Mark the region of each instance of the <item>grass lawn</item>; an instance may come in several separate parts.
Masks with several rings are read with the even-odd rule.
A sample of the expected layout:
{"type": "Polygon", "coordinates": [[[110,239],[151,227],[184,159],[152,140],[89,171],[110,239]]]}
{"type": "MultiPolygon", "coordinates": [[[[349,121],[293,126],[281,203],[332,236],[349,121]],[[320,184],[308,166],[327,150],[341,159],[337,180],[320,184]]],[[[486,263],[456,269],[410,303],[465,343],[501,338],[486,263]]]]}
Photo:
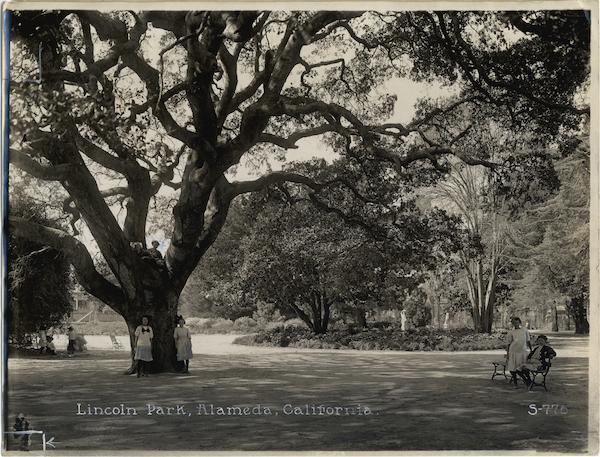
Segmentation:
{"type": "MultiPolygon", "coordinates": [[[[19,412],[25,413],[34,429],[43,430],[57,442],[57,451],[130,450],[196,450],[297,451],[320,450],[388,451],[461,449],[468,450],[531,450],[565,452],[583,452],[587,447],[587,356],[577,357],[557,346],[558,357],[548,378],[550,391],[527,392],[524,387],[515,390],[501,378],[490,381],[492,355],[477,353],[379,353],[305,351],[301,352],[263,351],[256,353],[195,354],[190,375],[162,374],[139,379],[121,374],[127,365],[127,352],[94,351],[72,358],[9,359],[8,407],[9,426],[19,412]],[[286,415],[282,409],[286,405],[367,406],[373,415],[324,416],[286,415]],[[262,405],[271,409],[272,415],[229,416],[197,415],[197,403],[218,407],[262,405]],[[102,407],[123,405],[136,408],[138,416],[77,415],[77,403],[102,407]],[[164,406],[185,405],[185,415],[146,415],[147,403],[164,406]],[[528,413],[530,404],[559,404],[569,408],[565,415],[546,414],[543,410],[533,416],[528,413]]],[[[34,437],[31,450],[40,449],[39,437],[34,437]]]]}

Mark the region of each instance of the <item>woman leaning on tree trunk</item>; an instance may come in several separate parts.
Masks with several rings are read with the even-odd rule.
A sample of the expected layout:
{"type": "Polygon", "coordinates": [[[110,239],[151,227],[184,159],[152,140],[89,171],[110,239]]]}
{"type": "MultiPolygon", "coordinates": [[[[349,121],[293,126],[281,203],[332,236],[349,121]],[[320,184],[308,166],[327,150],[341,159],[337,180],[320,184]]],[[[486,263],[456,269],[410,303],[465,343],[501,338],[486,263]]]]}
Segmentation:
{"type": "Polygon", "coordinates": [[[152,328],[149,324],[149,316],[143,316],[141,325],[136,328],[135,335],[136,350],[135,351],[134,360],[137,361],[137,377],[144,376],[148,376],[150,362],[153,360],[152,353],[152,340],[154,335],[152,328]]]}

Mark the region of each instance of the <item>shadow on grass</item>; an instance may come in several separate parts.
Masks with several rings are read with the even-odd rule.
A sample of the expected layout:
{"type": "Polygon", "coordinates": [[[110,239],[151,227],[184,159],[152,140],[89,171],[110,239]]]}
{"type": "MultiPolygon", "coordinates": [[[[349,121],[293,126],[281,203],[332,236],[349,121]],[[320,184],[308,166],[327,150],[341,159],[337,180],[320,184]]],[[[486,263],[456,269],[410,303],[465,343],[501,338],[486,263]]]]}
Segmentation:
{"type": "Polygon", "coordinates": [[[120,374],[127,363],[126,355],[59,360],[10,360],[9,365],[9,419],[24,411],[35,429],[42,429],[59,442],[59,449],[84,450],[277,450],[307,451],[312,450],[489,450],[584,451],[587,441],[587,358],[557,358],[548,379],[550,392],[538,391],[529,394],[525,388],[513,389],[501,378],[490,381],[492,356],[477,354],[360,354],[273,353],[256,355],[200,356],[194,359],[190,375],[162,374],[140,379],[120,374]],[[282,409],[286,405],[368,406],[372,415],[286,415],[282,409]],[[196,414],[198,402],[216,407],[261,405],[270,408],[272,415],[226,416],[196,414]],[[123,405],[137,408],[137,416],[77,415],[77,403],[101,407],[123,405]],[[185,405],[185,415],[147,416],[145,407],[147,403],[165,406],[185,405]],[[567,405],[568,413],[563,415],[529,414],[531,403],[567,405]]]}

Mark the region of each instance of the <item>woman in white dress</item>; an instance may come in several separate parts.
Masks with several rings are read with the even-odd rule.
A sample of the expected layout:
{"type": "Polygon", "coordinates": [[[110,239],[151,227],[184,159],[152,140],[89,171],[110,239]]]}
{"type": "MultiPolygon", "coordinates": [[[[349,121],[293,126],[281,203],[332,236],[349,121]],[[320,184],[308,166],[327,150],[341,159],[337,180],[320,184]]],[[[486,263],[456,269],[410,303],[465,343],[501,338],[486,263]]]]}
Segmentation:
{"type": "Polygon", "coordinates": [[[508,332],[507,361],[507,368],[511,374],[511,381],[517,388],[517,372],[526,362],[528,353],[529,353],[528,349],[531,349],[530,335],[528,330],[522,327],[521,319],[515,316],[511,321],[514,329],[508,332]]]}
{"type": "Polygon", "coordinates": [[[153,332],[152,327],[149,326],[149,320],[148,316],[142,316],[142,324],[136,328],[135,334],[136,340],[136,348],[134,358],[137,362],[137,377],[144,376],[148,376],[149,362],[153,361],[152,352],[152,346],[153,332]]]}
{"type": "Polygon", "coordinates": [[[174,331],[174,336],[177,352],[177,360],[180,362],[185,362],[184,373],[189,373],[189,361],[193,356],[192,354],[191,337],[189,330],[185,325],[185,321],[182,316],[178,316],[178,325],[174,331]]]}

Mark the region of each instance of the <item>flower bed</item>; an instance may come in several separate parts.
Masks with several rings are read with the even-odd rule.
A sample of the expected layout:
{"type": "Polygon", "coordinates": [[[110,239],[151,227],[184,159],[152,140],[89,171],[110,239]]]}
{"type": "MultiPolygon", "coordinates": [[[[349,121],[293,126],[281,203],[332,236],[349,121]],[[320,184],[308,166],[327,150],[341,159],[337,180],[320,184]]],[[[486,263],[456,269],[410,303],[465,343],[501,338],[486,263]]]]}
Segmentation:
{"type": "Polygon", "coordinates": [[[506,345],[505,338],[506,332],[495,332],[491,334],[478,334],[469,329],[442,330],[426,328],[420,328],[403,331],[395,324],[383,325],[379,324],[365,329],[344,329],[332,330],[323,335],[314,335],[309,329],[295,326],[280,326],[236,339],[234,344],[283,347],[334,349],[383,350],[423,351],[466,351],[504,349],[506,345]]]}

